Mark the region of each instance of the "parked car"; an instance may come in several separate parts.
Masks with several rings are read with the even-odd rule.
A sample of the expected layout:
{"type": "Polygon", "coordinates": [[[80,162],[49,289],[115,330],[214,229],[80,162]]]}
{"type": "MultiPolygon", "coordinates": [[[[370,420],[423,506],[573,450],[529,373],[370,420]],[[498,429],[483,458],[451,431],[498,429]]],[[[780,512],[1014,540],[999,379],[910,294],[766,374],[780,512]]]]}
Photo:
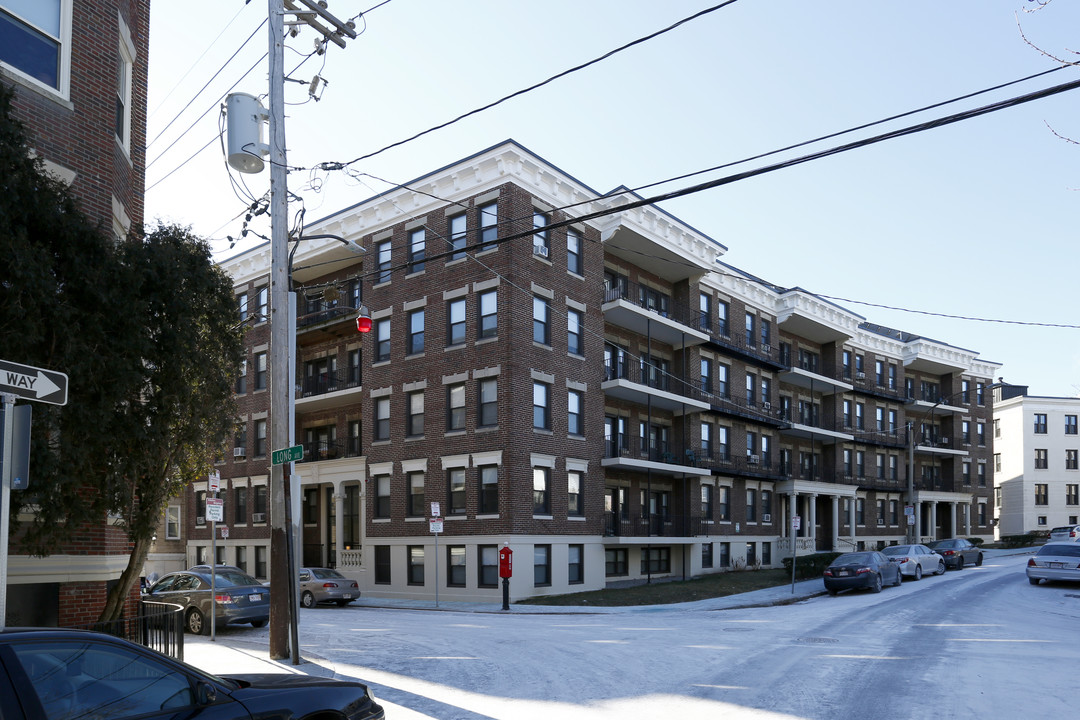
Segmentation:
{"type": "Polygon", "coordinates": [[[1080,581],[1080,543],[1072,542],[1054,542],[1043,545],[1027,563],[1026,572],[1029,582],[1033,585],[1038,585],[1041,580],[1054,581],[1080,581]]]}
{"type": "Polygon", "coordinates": [[[874,593],[880,592],[885,583],[898,586],[902,583],[902,575],[898,564],[890,562],[889,558],[877,550],[840,554],[825,570],[823,576],[825,587],[830,595],[835,595],[841,590],[856,588],[870,589],[874,593]]]}
{"type": "Polygon", "coordinates": [[[299,582],[300,602],[303,607],[310,608],[315,607],[319,603],[335,603],[340,606],[346,606],[361,595],[356,581],[347,578],[336,570],[325,568],[301,568],[299,572],[299,582]]]}
{"type": "Polygon", "coordinates": [[[256,579],[239,571],[218,566],[213,574],[213,597],[211,597],[211,575],[209,571],[194,570],[180,571],[167,574],[150,587],[143,598],[178,604],[184,607],[184,620],[186,629],[193,634],[210,634],[210,616],[213,606],[218,628],[231,624],[249,623],[255,627],[263,627],[269,619],[270,589],[256,579]]]}
{"type": "Polygon", "coordinates": [[[140,645],[105,634],[78,630],[8,628],[0,632],[0,715],[6,720],[143,717],[229,720],[289,720],[302,717],[332,717],[344,720],[381,720],[385,713],[362,682],[329,679],[301,674],[240,674],[218,678],[140,645]]]}
{"type": "Polygon", "coordinates": [[[1080,539],[1080,525],[1070,525],[1066,526],[1056,527],[1051,530],[1048,542],[1074,542],[1080,539]]]}
{"type": "Polygon", "coordinates": [[[945,573],[946,567],[943,557],[936,552],[921,544],[913,545],[897,545],[884,548],[881,552],[889,558],[891,562],[899,564],[902,574],[912,577],[916,580],[920,580],[924,574],[932,574],[937,575],[945,573]]]}
{"type": "Polygon", "coordinates": [[[935,551],[943,557],[947,567],[960,570],[968,563],[973,563],[977,566],[981,566],[983,561],[983,552],[975,545],[964,538],[952,538],[954,539],[939,540],[926,543],[927,547],[935,551]]]}

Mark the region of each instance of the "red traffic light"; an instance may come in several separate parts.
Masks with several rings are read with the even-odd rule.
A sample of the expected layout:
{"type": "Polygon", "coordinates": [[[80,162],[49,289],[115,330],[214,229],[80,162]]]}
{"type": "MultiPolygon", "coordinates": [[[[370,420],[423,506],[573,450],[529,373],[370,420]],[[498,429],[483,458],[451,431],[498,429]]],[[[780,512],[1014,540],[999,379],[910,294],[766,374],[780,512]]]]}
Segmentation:
{"type": "Polygon", "coordinates": [[[361,333],[367,333],[371,331],[372,323],[370,315],[363,307],[356,319],[357,331],[361,333]]]}

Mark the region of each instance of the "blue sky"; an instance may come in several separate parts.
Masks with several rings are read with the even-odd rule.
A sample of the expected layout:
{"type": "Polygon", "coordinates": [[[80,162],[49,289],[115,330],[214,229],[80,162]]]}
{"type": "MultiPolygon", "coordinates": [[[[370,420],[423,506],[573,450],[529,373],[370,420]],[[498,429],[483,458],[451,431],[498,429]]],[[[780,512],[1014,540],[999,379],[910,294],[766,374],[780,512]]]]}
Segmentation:
{"type": "MultiPolygon", "coordinates": [[[[636,187],[771,151],[1050,70],[1080,50],[1080,4],[1056,0],[1045,7],[1022,0],[973,0],[841,3],[741,0],[516,99],[355,165],[356,171],[402,183],[510,137],[593,188],[636,187]]],[[[1040,395],[1080,395],[1080,330],[1043,325],[1080,325],[1072,292],[1076,286],[1075,215],[1080,206],[1080,147],[1053,134],[1080,139],[1080,89],[1047,99],[815,161],[664,203],[662,207],[728,247],[725,261],[781,286],[798,286],[829,297],[870,320],[980,352],[981,359],[1002,363],[1001,376],[1040,395]]],[[[292,165],[351,160],[415,135],[720,3],[707,1],[567,0],[391,0],[358,20],[359,38],[301,65],[294,78],[308,82],[317,72],[329,82],[319,102],[308,101],[304,84],[288,83],[286,140],[292,165]]],[[[218,142],[218,100],[268,49],[265,27],[227,64],[267,14],[266,2],[220,1],[213,12],[192,13],[187,2],[159,0],[152,4],[146,216],[190,225],[227,258],[227,235],[238,236],[246,202],[233,194],[218,142]]],[[[1080,67],[1068,69],[898,121],[731,169],[656,187],[648,193],[665,191],[1080,79],[1080,67]]],[[[388,188],[372,178],[292,173],[288,187],[302,197],[311,221],[388,188]]],[[[285,68],[292,71],[313,46],[312,30],[287,42],[285,68]]],[[[343,20],[376,5],[376,0],[331,0],[330,10],[343,20]]],[[[233,90],[262,95],[267,91],[265,61],[233,90]]],[[[242,178],[256,196],[268,188],[268,173],[242,178]]]]}

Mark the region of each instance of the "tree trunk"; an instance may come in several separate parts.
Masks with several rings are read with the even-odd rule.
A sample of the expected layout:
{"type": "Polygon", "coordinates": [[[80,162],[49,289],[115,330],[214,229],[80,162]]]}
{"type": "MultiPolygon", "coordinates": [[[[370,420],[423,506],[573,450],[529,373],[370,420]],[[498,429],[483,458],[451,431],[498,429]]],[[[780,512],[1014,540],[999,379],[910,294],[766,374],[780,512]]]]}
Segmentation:
{"type": "Polygon", "coordinates": [[[97,622],[108,622],[117,620],[122,617],[127,598],[133,584],[139,580],[139,574],[144,565],[149,548],[150,540],[146,538],[136,538],[126,568],[121,574],[117,582],[112,588],[108,596],[104,607],[97,622]]]}

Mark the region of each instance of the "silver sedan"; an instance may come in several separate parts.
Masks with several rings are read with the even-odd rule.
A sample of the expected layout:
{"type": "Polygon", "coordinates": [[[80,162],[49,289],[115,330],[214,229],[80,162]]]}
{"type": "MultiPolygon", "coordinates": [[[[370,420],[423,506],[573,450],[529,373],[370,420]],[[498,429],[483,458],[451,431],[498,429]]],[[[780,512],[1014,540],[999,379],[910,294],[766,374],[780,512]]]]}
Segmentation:
{"type": "Polygon", "coordinates": [[[301,605],[306,608],[313,608],[319,603],[335,603],[340,606],[344,606],[361,596],[357,582],[347,578],[334,569],[322,568],[301,568],[299,572],[299,585],[301,605]]]}
{"type": "Polygon", "coordinates": [[[882,551],[890,561],[899,565],[902,574],[919,580],[926,574],[940,575],[945,573],[946,567],[943,557],[923,544],[915,544],[913,545],[898,545],[886,547],[882,551]]]}
{"type": "Polygon", "coordinates": [[[1072,542],[1059,542],[1044,544],[1035,555],[1028,560],[1026,571],[1029,582],[1033,585],[1038,585],[1042,580],[1053,581],[1080,581],[1080,543],[1072,542]]]}

